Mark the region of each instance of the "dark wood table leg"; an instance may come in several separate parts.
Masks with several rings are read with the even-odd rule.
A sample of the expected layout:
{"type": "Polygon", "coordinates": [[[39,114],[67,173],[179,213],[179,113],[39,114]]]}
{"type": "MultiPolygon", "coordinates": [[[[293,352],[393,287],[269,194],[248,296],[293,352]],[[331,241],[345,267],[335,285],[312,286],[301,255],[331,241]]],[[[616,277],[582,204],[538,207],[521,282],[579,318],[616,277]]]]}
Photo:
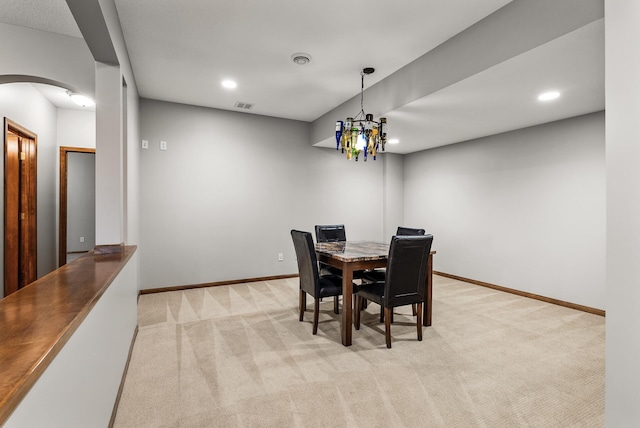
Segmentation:
{"type": "Polygon", "coordinates": [[[433,256],[434,255],[430,254],[428,259],[427,272],[426,297],[426,301],[423,307],[423,326],[432,326],[432,286],[433,278],[432,280],[433,272],[433,256]]]}
{"type": "Polygon", "coordinates": [[[352,343],[352,320],[353,312],[352,314],[353,306],[352,302],[353,290],[353,272],[352,268],[348,263],[344,263],[342,268],[343,282],[343,306],[341,328],[341,332],[342,344],[349,347],[352,343]]]}

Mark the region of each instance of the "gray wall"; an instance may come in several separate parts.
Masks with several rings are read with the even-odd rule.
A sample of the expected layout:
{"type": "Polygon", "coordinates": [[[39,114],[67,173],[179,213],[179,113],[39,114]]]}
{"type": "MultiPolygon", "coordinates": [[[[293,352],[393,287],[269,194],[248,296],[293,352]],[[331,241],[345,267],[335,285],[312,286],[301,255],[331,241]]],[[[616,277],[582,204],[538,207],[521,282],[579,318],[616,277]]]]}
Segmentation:
{"type": "Polygon", "coordinates": [[[96,148],[96,130],[95,111],[90,111],[74,109],[58,109],[57,114],[58,131],[57,136],[58,146],[65,146],[83,148],[96,148]]]}
{"type": "Polygon", "coordinates": [[[67,170],[67,252],[79,252],[92,250],[95,245],[95,154],[71,152],[67,154],[68,159],[67,170]],[[85,239],[81,243],[81,237],[85,239]]]}
{"type": "Polygon", "coordinates": [[[406,225],[404,222],[404,156],[389,153],[382,156],[384,173],[383,210],[384,241],[389,241],[396,231],[398,226],[406,225]]]}
{"type": "Polygon", "coordinates": [[[345,156],[334,150],[313,148],[308,145],[309,123],[142,99],[141,104],[141,138],[149,140],[149,150],[140,149],[141,165],[140,201],[141,207],[141,288],[149,288],[298,273],[290,233],[293,228],[312,231],[315,224],[345,223],[348,239],[379,240],[383,238],[383,194],[385,190],[383,161],[347,161],[345,156]],[[159,151],[160,140],[167,141],[168,151],[159,151]],[[284,253],[284,262],[278,262],[277,254],[284,253]]]}
{"type": "Polygon", "coordinates": [[[434,266],[436,270],[600,309],[605,309],[605,176],[604,113],[601,112],[408,155],[405,160],[405,220],[407,224],[421,226],[434,235],[434,266]]]}
{"type": "Polygon", "coordinates": [[[640,124],[640,54],[638,47],[640,40],[640,10],[638,3],[619,0],[606,0],[605,40],[606,56],[606,142],[607,178],[607,269],[606,380],[605,402],[607,427],[640,427],[640,407],[637,402],[640,395],[640,224],[640,124]]]}
{"type": "Polygon", "coordinates": [[[151,288],[293,273],[297,271],[289,235],[290,228],[312,230],[315,223],[345,223],[349,239],[387,240],[399,225],[422,227],[434,234],[435,266],[437,270],[592,307],[604,309],[605,176],[604,163],[604,116],[602,112],[409,155],[384,155],[377,162],[349,162],[333,150],[305,146],[309,124],[291,121],[148,100],[141,100],[141,133],[150,143],[150,149],[141,151],[141,202],[142,224],[141,288],[151,288]],[[168,151],[159,151],[160,140],[168,141],[168,151]],[[285,254],[284,262],[276,261],[279,251],[285,254]]]}

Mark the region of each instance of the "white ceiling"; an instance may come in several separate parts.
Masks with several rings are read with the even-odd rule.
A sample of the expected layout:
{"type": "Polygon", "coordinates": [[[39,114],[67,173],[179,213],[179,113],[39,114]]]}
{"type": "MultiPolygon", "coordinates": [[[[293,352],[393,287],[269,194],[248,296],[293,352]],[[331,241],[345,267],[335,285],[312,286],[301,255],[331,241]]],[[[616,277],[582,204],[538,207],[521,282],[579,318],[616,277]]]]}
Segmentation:
{"type": "Polygon", "coordinates": [[[86,107],[78,105],[72,101],[66,89],[46,84],[32,83],[32,85],[46,98],[54,105],[59,108],[80,110],[85,111],[91,111],[95,112],[95,106],[86,106],[86,107]]]}
{"type": "Polygon", "coordinates": [[[82,37],[82,35],[65,1],[66,0],[0,0],[0,22],[61,34],[74,37],[82,37]]]}
{"type": "Polygon", "coordinates": [[[404,154],[531,126],[603,110],[605,97],[604,84],[604,20],[600,19],[581,28],[418,100],[386,114],[390,127],[389,131],[392,137],[399,139],[401,143],[396,146],[389,147],[389,151],[404,154]],[[560,92],[561,97],[553,101],[541,102],[536,98],[540,93],[553,90],[560,92]]]}
{"type": "MultiPolygon", "coordinates": [[[[360,92],[360,70],[367,66],[375,67],[377,72],[365,78],[365,87],[371,86],[506,4],[511,0],[404,0],[400,3],[386,0],[325,0],[321,2],[282,0],[188,0],[115,0],[139,92],[142,97],[201,106],[232,110],[236,101],[254,103],[249,113],[307,121],[312,121],[360,92]],[[310,53],[312,61],[304,66],[293,64],[291,55],[298,52],[310,53]],[[228,78],[236,80],[239,87],[231,91],[221,88],[221,81],[228,78]]],[[[388,147],[389,152],[408,153],[604,109],[604,35],[602,19],[388,113],[391,137],[400,138],[400,144],[388,147]],[[541,104],[536,99],[538,92],[555,88],[563,93],[556,102],[541,104]]],[[[0,21],[80,38],[80,33],[64,0],[0,0],[0,21]]],[[[332,146],[328,139],[323,145],[332,146]]]]}
{"type": "Polygon", "coordinates": [[[191,0],[187,2],[164,0],[115,0],[141,97],[233,110],[236,101],[254,103],[252,113],[308,121],[312,121],[360,92],[360,70],[368,66],[376,68],[376,72],[365,80],[369,86],[397,70],[504,5],[511,0],[402,0],[402,8],[388,0],[326,0],[318,1],[266,0],[191,0]],[[290,56],[298,52],[311,54],[312,61],[304,67],[293,63],[290,56]],[[229,92],[220,86],[222,79],[232,79],[238,82],[238,89],[229,92]]]}

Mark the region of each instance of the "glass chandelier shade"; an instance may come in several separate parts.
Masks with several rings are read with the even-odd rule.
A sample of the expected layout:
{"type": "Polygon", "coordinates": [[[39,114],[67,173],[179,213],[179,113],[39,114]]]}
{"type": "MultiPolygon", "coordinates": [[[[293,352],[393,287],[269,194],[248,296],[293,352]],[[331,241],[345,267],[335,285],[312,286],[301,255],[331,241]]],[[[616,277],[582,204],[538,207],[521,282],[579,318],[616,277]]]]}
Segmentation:
{"type": "Polygon", "coordinates": [[[355,159],[357,162],[361,153],[365,162],[370,155],[375,161],[378,153],[384,151],[387,140],[387,125],[386,118],[380,118],[378,121],[374,120],[373,115],[364,113],[363,101],[364,79],[365,74],[372,74],[375,70],[369,67],[361,70],[361,110],[356,116],[347,118],[344,121],[340,120],[336,122],[336,150],[340,150],[346,154],[348,160],[355,159]]]}

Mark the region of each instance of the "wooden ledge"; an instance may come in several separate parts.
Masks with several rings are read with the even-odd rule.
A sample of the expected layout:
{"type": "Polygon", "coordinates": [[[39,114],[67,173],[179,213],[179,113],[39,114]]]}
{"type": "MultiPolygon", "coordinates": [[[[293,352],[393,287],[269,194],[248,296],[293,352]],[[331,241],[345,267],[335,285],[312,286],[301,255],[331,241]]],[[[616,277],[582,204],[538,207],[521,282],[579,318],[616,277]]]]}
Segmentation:
{"type": "Polygon", "coordinates": [[[4,423],[92,309],[102,295],[135,252],[136,246],[126,246],[121,253],[98,255],[91,252],[67,264],[8,296],[0,301],[0,365],[0,426],[4,423]]]}
{"type": "Polygon", "coordinates": [[[94,251],[93,249],[95,255],[112,254],[123,253],[125,247],[123,243],[121,244],[103,245],[99,245],[95,246],[94,251]]]}

